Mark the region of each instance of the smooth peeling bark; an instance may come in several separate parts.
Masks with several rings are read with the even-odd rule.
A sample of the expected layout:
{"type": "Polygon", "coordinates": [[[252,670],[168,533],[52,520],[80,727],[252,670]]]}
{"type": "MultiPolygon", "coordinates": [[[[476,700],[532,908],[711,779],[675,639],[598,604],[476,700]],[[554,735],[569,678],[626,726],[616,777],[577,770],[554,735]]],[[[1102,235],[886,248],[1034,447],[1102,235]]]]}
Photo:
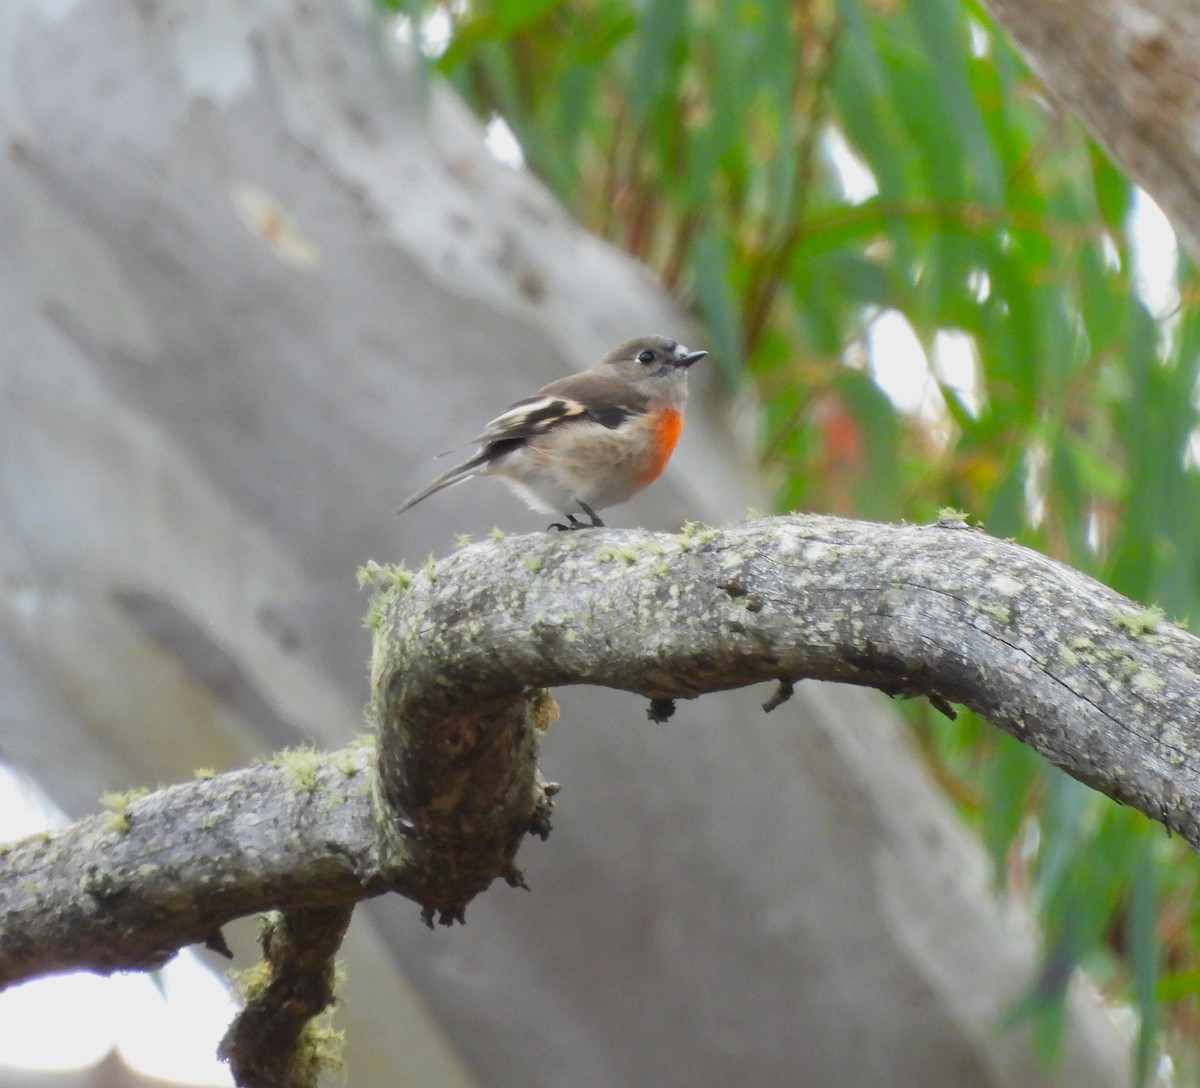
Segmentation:
{"type": "Polygon", "coordinates": [[[1116,161],[1161,206],[1193,261],[1200,260],[1200,52],[1194,46],[1200,38],[1200,6],[1187,0],[984,0],[985,5],[1013,39],[1044,84],[1087,128],[1116,161]]]}

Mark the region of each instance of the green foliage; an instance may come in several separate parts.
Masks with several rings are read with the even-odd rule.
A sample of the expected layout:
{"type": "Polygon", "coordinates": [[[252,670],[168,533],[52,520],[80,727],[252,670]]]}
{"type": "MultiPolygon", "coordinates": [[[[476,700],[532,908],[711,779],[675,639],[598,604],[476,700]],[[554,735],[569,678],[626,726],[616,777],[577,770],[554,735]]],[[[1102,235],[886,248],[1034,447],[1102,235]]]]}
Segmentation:
{"type": "MultiPolygon", "coordinates": [[[[932,520],[943,506],[961,509],[998,536],[1011,536],[1091,572],[1142,603],[1188,621],[1200,615],[1200,479],[1193,464],[1200,341],[1196,278],[1189,267],[1179,271],[1180,306],[1155,315],[1137,287],[1130,183],[1076,124],[1058,112],[976,0],[692,0],[492,0],[453,6],[451,44],[435,62],[484,116],[504,115],[531,165],[590,228],[652,265],[705,319],[714,354],[731,386],[752,386],[760,402],[761,457],[780,484],[780,504],[888,519],[932,520]],[[900,314],[925,352],[928,396],[916,411],[887,394],[900,361],[893,348],[868,350],[872,329],[884,314],[900,314]],[[945,349],[950,332],[959,348],[957,374],[945,349]],[[851,189],[846,163],[855,161],[863,181],[851,189]]],[[[1196,888],[1196,861],[1158,827],[1118,809],[967,715],[952,725],[932,718],[916,724],[932,769],[980,829],[1008,889],[1037,903],[1047,935],[1045,968],[1023,1009],[1050,1050],[1061,1025],[1061,995],[1073,967],[1083,964],[1140,1013],[1139,1073],[1150,1068],[1160,1027],[1193,1039],[1200,1033],[1200,932],[1188,906],[1196,888]]]]}

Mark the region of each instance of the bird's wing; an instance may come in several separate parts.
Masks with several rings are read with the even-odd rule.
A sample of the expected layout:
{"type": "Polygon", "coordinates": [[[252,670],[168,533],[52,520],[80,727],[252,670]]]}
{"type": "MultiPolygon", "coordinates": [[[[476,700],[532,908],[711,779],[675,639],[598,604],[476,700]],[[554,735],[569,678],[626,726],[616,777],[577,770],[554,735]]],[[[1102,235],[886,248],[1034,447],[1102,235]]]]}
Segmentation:
{"type": "Polygon", "coordinates": [[[552,427],[569,420],[581,418],[587,414],[586,406],[575,400],[559,396],[539,394],[515,403],[487,424],[484,430],[474,441],[483,444],[528,438],[543,433],[552,427]]]}
{"type": "Polygon", "coordinates": [[[631,391],[608,376],[586,371],[551,383],[532,396],[517,402],[489,423],[475,441],[484,444],[530,438],[567,422],[588,421],[613,429],[630,416],[645,410],[645,397],[631,391]]]}

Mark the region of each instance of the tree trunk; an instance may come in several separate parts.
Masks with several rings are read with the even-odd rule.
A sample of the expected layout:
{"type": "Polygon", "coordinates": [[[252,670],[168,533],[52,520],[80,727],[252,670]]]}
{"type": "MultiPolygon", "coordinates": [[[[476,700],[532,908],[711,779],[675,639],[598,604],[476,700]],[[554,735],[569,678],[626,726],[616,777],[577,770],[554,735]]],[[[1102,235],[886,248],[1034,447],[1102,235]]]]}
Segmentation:
{"type": "Polygon", "coordinates": [[[1033,69],[1063,104],[1083,122],[1093,136],[1140,186],[1149,192],[1164,211],[1193,262],[1200,261],[1200,59],[1195,45],[1200,38],[1200,6],[1182,0],[983,0],[1016,42],[1033,69]]]}

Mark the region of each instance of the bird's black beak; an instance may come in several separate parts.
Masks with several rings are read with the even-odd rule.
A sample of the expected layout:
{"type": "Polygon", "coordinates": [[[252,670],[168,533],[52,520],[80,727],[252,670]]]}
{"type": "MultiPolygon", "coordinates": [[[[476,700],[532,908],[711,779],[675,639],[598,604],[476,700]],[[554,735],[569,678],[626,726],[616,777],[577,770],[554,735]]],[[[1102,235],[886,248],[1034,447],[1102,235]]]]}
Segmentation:
{"type": "Polygon", "coordinates": [[[703,350],[688,353],[674,360],[676,367],[681,368],[687,368],[701,359],[707,356],[708,352],[703,350]]]}

